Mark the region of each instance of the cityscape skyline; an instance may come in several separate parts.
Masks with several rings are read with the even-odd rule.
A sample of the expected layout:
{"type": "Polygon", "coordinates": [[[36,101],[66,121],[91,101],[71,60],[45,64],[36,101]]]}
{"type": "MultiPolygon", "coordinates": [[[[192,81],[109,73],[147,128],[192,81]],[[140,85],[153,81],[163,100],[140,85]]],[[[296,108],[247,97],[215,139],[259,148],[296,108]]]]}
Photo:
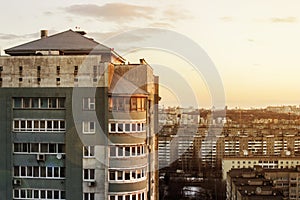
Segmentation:
{"type": "MultiPolygon", "coordinates": [[[[87,32],[89,37],[104,43],[111,37],[129,30],[134,30],[138,28],[158,28],[170,30],[186,36],[202,48],[215,65],[222,81],[226,98],[224,104],[230,107],[265,107],[269,105],[299,105],[300,94],[297,86],[299,82],[298,75],[300,62],[297,53],[300,47],[298,37],[300,31],[299,24],[300,15],[297,8],[300,6],[298,1],[292,1],[288,3],[281,1],[249,1],[243,2],[232,0],[224,2],[218,1],[199,1],[193,0],[188,2],[176,1],[141,1],[131,0],[124,3],[112,0],[99,2],[92,0],[83,2],[79,1],[53,1],[47,3],[31,0],[33,1],[20,2],[10,1],[3,3],[4,10],[0,15],[5,20],[0,31],[0,49],[3,56],[3,50],[30,40],[37,38],[41,29],[48,29],[50,35],[77,27],[87,32]]],[[[167,79],[175,79],[165,75],[165,71],[159,69],[163,66],[167,69],[171,69],[185,81],[194,81],[191,87],[197,101],[195,107],[212,107],[212,101],[205,77],[195,76],[190,61],[170,52],[157,49],[140,49],[126,53],[123,57],[134,62],[143,56],[148,63],[155,68],[162,82],[169,83],[167,79]]],[[[170,89],[170,85],[161,86],[161,93],[162,99],[160,103],[164,105],[177,105],[185,107],[195,103],[190,101],[189,95],[178,95],[187,87],[179,82],[178,86],[182,86],[176,91],[170,89]]],[[[132,44],[141,42],[144,38],[128,38],[127,42],[132,44]]],[[[112,46],[118,52],[117,46],[112,46]]]]}

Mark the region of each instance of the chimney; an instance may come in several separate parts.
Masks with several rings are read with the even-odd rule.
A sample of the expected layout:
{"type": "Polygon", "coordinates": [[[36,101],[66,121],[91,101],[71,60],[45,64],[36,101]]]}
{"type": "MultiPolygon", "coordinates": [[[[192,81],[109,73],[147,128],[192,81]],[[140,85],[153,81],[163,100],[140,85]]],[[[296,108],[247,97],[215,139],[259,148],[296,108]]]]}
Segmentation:
{"type": "Polygon", "coordinates": [[[41,39],[49,37],[48,36],[48,30],[42,30],[40,31],[41,39]]]}

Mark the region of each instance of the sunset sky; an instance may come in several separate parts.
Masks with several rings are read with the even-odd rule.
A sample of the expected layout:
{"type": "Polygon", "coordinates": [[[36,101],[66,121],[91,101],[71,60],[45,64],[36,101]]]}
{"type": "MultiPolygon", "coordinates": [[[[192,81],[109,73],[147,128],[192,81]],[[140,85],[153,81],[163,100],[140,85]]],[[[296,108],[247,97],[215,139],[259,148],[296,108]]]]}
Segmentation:
{"type": "MultiPolygon", "coordinates": [[[[77,27],[87,32],[89,37],[93,37],[96,41],[109,45],[109,38],[127,31],[131,31],[142,28],[157,28],[170,30],[185,36],[203,49],[214,64],[222,81],[226,99],[225,104],[231,107],[264,107],[268,105],[300,105],[300,0],[188,0],[184,1],[172,0],[154,0],[150,1],[142,0],[114,1],[100,0],[88,0],[84,1],[74,0],[63,1],[53,0],[49,1],[31,0],[23,1],[11,0],[2,2],[0,15],[2,20],[0,32],[0,44],[1,54],[4,54],[3,50],[38,38],[40,29],[48,29],[50,35],[77,27]]],[[[161,93],[163,105],[174,105],[206,107],[212,107],[212,93],[206,84],[206,77],[193,73],[193,67],[190,60],[184,58],[165,49],[151,49],[147,47],[130,52],[126,52],[123,56],[131,62],[138,62],[138,58],[143,58],[154,68],[155,73],[159,75],[162,83],[161,93]],[[196,105],[192,102],[189,93],[182,95],[189,86],[198,100],[196,105]],[[171,68],[173,73],[167,73],[171,68]]],[[[136,40],[128,39],[128,43],[142,43],[143,36],[136,40]]],[[[113,47],[118,52],[117,44],[113,47]]],[[[174,41],[175,46],[178,41],[174,41]]]]}

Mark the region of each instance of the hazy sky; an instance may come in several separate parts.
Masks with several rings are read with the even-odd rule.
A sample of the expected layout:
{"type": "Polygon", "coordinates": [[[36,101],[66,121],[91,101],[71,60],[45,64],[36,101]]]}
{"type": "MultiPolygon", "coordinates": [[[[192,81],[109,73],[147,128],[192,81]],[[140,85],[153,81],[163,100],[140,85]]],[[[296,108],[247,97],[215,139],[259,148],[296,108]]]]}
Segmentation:
{"type": "MultiPolygon", "coordinates": [[[[11,0],[2,2],[0,15],[2,20],[0,32],[0,47],[2,55],[4,49],[38,38],[40,29],[48,29],[50,35],[70,29],[75,30],[76,25],[87,32],[87,36],[92,37],[99,42],[106,41],[107,37],[126,31],[142,28],[159,28],[171,30],[183,35],[192,40],[202,48],[213,62],[222,80],[226,98],[225,104],[231,107],[251,107],[288,104],[299,105],[300,95],[300,0],[188,0],[184,1],[172,0],[154,0],[150,1],[140,0],[117,1],[95,0],[87,0],[83,1],[75,0],[62,1],[54,0],[49,1],[31,0],[23,1],[11,0]]],[[[161,78],[162,84],[162,104],[181,104],[186,107],[189,103],[190,95],[183,93],[190,87],[195,94],[199,107],[212,107],[211,92],[208,88],[204,77],[192,74],[193,70],[190,61],[169,52],[156,50],[142,49],[132,52],[128,52],[123,56],[130,61],[137,61],[140,57],[145,58],[161,78]],[[162,69],[174,69],[173,75],[162,69]],[[188,86],[183,82],[189,82],[188,86]],[[173,90],[178,87],[178,91],[173,90]],[[184,102],[181,98],[185,98],[184,102]]],[[[129,39],[128,42],[137,42],[129,39]]],[[[177,41],[173,41],[175,46],[177,41]]]]}

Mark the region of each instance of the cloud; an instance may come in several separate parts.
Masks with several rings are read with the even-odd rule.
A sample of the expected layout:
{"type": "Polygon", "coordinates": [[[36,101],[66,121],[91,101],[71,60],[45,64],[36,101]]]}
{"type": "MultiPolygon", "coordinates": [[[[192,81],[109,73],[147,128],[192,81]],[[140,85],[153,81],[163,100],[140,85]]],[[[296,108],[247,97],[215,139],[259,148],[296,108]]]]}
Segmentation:
{"type": "Polygon", "coordinates": [[[120,3],[108,3],[101,6],[100,6],[93,4],[82,4],[74,5],[64,8],[65,11],[71,14],[102,19],[113,21],[123,21],[141,18],[152,19],[153,17],[153,8],[151,7],[134,5],[130,4],[120,3]]]}
{"type": "Polygon", "coordinates": [[[188,13],[187,15],[188,12],[177,7],[173,6],[172,6],[170,7],[169,8],[169,9],[163,11],[163,14],[164,18],[170,21],[175,21],[187,19],[191,18],[192,16],[191,17],[188,13]]]}
{"type": "Polygon", "coordinates": [[[274,23],[296,23],[297,22],[297,18],[295,17],[288,17],[284,18],[271,18],[271,22],[274,23]]]}
{"type": "Polygon", "coordinates": [[[219,19],[225,22],[232,22],[233,21],[233,17],[229,16],[226,16],[222,17],[219,19]]]}
{"type": "Polygon", "coordinates": [[[0,33],[0,40],[12,40],[25,39],[29,39],[34,38],[38,36],[38,33],[34,33],[22,35],[18,35],[5,33],[0,33]]]}
{"type": "Polygon", "coordinates": [[[153,22],[155,23],[151,23],[149,26],[149,27],[164,28],[174,28],[174,27],[171,23],[163,22],[153,22]]]}

